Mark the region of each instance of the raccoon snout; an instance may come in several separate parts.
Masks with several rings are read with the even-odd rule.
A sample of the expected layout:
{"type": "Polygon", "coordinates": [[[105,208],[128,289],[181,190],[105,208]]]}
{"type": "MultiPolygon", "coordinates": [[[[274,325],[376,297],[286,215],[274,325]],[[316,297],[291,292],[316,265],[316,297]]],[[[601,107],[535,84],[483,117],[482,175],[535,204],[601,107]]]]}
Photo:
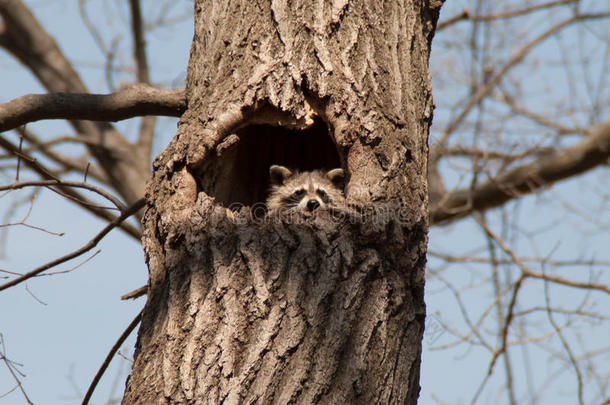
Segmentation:
{"type": "Polygon", "coordinates": [[[307,205],[306,206],[308,211],[312,211],[318,208],[320,205],[319,201],[315,199],[310,199],[307,203],[307,205]]]}

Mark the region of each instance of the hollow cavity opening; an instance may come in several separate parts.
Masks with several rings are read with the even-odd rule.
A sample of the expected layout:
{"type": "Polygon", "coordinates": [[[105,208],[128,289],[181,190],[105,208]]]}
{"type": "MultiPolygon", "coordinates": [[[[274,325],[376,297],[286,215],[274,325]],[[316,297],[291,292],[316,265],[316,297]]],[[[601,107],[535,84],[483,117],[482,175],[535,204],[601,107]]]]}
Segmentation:
{"type": "Polygon", "coordinates": [[[300,171],[307,171],[317,169],[329,170],[341,166],[340,158],[329,128],[325,122],[318,118],[307,130],[294,130],[268,125],[253,125],[244,127],[235,133],[226,148],[220,148],[217,157],[203,168],[199,174],[201,189],[207,194],[216,198],[216,202],[228,208],[237,208],[242,205],[252,206],[257,203],[265,203],[270,188],[269,169],[270,165],[280,165],[300,171]]]}

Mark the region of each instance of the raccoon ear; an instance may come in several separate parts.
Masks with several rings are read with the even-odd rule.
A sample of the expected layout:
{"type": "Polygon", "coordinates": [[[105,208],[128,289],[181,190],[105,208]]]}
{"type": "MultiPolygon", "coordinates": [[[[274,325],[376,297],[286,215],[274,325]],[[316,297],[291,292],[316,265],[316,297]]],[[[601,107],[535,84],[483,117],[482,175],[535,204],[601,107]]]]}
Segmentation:
{"type": "Polygon", "coordinates": [[[343,190],[345,181],[345,175],[344,170],[340,168],[336,168],[336,169],[331,170],[326,173],[327,176],[330,180],[338,189],[343,190]]]}
{"type": "Polygon", "coordinates": [[[269,170],[270,178],[272,185],[282,185],[286,179],[293,175],[292,171],[283,166],[276,165],[272,165],[269,170]]]}

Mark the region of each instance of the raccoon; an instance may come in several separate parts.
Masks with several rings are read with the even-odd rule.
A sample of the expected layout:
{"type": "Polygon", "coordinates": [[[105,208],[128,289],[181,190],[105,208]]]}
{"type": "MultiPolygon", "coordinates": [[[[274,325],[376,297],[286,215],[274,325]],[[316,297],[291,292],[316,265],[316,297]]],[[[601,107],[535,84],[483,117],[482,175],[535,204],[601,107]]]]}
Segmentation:
{"type": "Polygon", "coordinates": [[[343,189],[344,179],[344,171],[339,168],[328,171],[295,172],[282,166],[274,165],[269,169],[272,188],[266,204],[269,214],[279,213],[288,214],[299,212],[306,215],[312,214],[317,210],[341,206],[344,201],[343,189]]]}

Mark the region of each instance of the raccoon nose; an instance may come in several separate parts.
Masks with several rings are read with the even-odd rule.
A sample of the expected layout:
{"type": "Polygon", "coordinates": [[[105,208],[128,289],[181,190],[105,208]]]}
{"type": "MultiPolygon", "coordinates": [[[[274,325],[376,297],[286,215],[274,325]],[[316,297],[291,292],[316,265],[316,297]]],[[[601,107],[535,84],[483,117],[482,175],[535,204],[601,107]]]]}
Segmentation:
{"type": "Polygon", "coordinates": [[[315,199],[310,199],[307,203],[307,208],[309,211],[313,211],[314,210],[320,206],[320,203],[315,199]]]}

